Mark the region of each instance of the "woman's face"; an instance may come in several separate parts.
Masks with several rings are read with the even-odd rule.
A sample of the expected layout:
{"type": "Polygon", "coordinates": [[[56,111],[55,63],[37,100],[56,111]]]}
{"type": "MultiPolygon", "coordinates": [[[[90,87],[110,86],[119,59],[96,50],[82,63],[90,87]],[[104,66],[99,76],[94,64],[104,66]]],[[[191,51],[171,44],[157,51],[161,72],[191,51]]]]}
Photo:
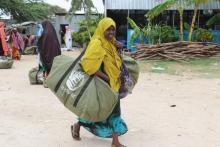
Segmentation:
{"type": "Polygon", "coordinates": [[[13,28],[12,30],[15,34],[17,32],[17,28],[13,28]]]}
{"type": "Polygon", "coordinates": [[[115,28],[112,26],[111,26],[104,32],[104,36],[107,40],[111,41],[115,36],[115,28]]]}

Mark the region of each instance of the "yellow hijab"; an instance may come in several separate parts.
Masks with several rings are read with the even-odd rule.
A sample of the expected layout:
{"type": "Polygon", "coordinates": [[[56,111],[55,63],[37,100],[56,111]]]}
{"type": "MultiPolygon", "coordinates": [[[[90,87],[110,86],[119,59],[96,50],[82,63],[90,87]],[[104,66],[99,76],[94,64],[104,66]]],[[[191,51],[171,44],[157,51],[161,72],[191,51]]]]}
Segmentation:
{"type": "Polygon", "coordinates": [[[111,26],[115,27],[116,29],[116,25],[114,21],[110,18],[106,17],[100,21],[92,38],[87,48],[84,56],[81,62],[82,65],[84,70],[87,74],[91,75],[98,71],[103,63],[104,65],[104,70],[105,72],[108,76],[110,80],[110,85],[113,90],[117,92],[119,90],[121,82],[120,81],[120,72],[121,65],[122,63],[120,58],[118,55],[117,49],[114,44],[116,40],[115,38],[111,41],[106,40],[104,36],[104,32],[111,26]]]}

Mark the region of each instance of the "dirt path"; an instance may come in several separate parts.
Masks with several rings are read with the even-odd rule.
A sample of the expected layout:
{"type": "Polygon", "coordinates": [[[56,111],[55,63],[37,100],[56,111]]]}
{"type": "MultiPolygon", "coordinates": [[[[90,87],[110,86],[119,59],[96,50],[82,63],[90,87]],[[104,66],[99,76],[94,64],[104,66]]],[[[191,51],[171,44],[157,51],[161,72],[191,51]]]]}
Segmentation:
{"type": "MultiPolygon", "coordinates": [[[[140,75],[140,80],[132,95],[122,101],[122,114],[129,128],[129,132],[120,138],[122,142],[129,147],[220,147],[220,79],[204,79],[156,74],[145,73],[140,75]],[[172,105],[177,107],[170,107],[172,105]]],[[[109,147],[111,142],[109,139],[101,139],[94,136],[83,129],[81,133],[82,141],[78,142],[72,140],[70,132],[70,126],[76,119],[75,115],[70,112],[65,108],[62,105],[49,89],[46,89],[41,86],[30,86],[28,78],[28,72],[32,67],[36,66],[36,60],[34,56],[23,56],[21,61],[15,61],[13,68],[9,70],[0,70],[0,146],[3,147],[91,147],[109,147]]]]}

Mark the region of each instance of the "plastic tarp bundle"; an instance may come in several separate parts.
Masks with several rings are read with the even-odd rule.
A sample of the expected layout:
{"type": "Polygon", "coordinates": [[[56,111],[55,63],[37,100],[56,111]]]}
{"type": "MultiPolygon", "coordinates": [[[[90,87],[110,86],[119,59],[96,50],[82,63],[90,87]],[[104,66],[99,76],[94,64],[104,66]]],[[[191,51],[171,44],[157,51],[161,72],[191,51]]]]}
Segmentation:
{"type": "Polygon", "coordinates": [[[78,60],[75,65],[75,66],[71,68],[70,72],[66,72],[72,64],[75,59],[63,55],[55,57],[52,68],[46,82],[48,87],[52,90],[59,99],[68,109],[74,113],[79,117],[84,119],[96,122],[105,120],[109,116],[113,110],[118,101],[118,98],[107,83],[101,79],[95,76],[89,76],[85,73],[84,73],[78,60]],[[63,76],[66,71],[65,79],[63,79],[60,84],[60,80],[63,76]]]}
{"type": "Polygon", "coordinates": [[[24,55],[32,55],[36,54],[37,46],[29,46],[31,47],[26,47],[23,52],[24,55]]]}
{"type": "Polygon", "coordinates": [[[13,62],[13,60],[9,57],[4,56],[0,56],[0,69],[7,69],[12,68],[13,62]]]}
{"type": "MultiPolygon", "coordinates": [[[[95,122],[106,120],[107,118],[112,112],[119,99],[117,94],[113,92],[109,85],[103,80],[96,76],[90,76],[85,73],[82,68],[80,64],[80,59],[83,54],[81,54],[76,60],[70,57],[62,55],[55,57],[52,68],[48,77],[46,81],[47,85],[52,91],[67,108],[81,118],[95,122]]],[[[137,81],[139,73],[139,69],[136,61],[129,57],[126,57],[125,62],[127,64],[135,64],[127,67],[129,71],[133,72],[134,85],[130,88],[130,92],[133,88],[137,81]]]]}
{"type": "Polygon", "coordinates": [[[39,84],[43,84],[43,71],[39,70],[39,68],[37,67],[33,68],[29,71],[29,78],[30,84],[35,85],[39,84]]]}

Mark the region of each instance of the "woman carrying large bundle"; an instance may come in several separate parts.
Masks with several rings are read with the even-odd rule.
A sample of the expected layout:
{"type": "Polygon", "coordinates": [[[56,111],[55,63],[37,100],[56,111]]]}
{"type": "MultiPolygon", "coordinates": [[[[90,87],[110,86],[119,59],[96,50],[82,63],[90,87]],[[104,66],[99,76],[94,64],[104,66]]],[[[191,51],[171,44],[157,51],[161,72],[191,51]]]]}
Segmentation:
{"type": "Polygon", "coordinates": [[[38,49],[39,65],[41,69],[42,67],[44,74],[45,79],[48,75],[51,69],[54,57],[55,57],[61,54],[61,51],[59,42],[57,37],[56,32],[52,24],[48,21],[44,21],[39,25],[38,36],[39,38],[37,44],[38,49]]]}
{"type": "Polygon", "coordinates": [[[5,24],[2,22],[0,22],[0,56],[7,56],[9,53],[9,51],[6,40],[6,35],[4,30],[5,24]]]}
{"type": "MultiPolygon", "coordinates": [[[[113,91],[118,95],[121,84],[121,78],[120,80],[122,61],[118,53],[117,48],[122,48],[122,45],[116,41],[115,36],[116,25],[114,21],[110,18],[105,18],[100,21],[96,30],[87,48],[84,56],[81,62],[81,64],[85,72],[90,75],[94,75],[98,76],[108,82],[113,91]]],[[[118,136],[125,134],[127,131],[127,127],[125,123],[121,117],[120,104],[120,100],[112,112],[112,113],[105,121],[99,122],[93,122],[79,118],[79,121],[72,126],[72,134],[74,139],[80,140],[79,130],[80,132],[80,126],[82,126],[95,135],[101,137],[108,138],[112,138],[112,147],[125,147],[118,141],[118,136]]]]}
{"type": "Polygon", "coordinates": [[[9,48],[7,43],[6,40],[7,39],[6,36],[4,29],[5,25],[3,22],[0,22],[0,69],[8,69],[12,67],[13,63],[13,61],[10,56],[11,56],[11,53],[9,52],[9,48]]]}
{"type": "Polygon", "coordinates": [[[12,58],[18,60],[22,59],[21,58],[21,54],[24,48],[24,43],[23,39],[19,33],[17,29],[18,28],[13,28],[11,31],[10,38],[12,53],[12,58]]]}

